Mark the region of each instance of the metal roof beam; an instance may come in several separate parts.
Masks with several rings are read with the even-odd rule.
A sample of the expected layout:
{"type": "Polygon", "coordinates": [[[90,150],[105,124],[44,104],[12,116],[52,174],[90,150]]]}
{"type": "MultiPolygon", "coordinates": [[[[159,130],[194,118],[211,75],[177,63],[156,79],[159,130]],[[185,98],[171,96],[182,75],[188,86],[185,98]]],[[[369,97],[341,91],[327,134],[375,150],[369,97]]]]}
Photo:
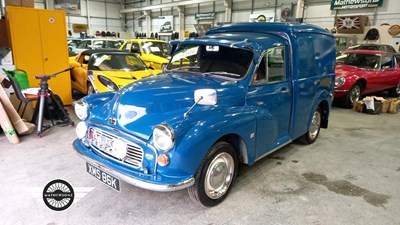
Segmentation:
{"type": "Polygon", "coordinates": [[[124,9],[120,11],[121,14],[126,13],[128,13],[140,11],[153,10],[157,9],[174,7],[188,5],[204,3],[209,2],[213,2],[217,0],[186,0],[188,1],[183,1],[173,2],[155,5],[151,6],[147,6],[135,8],[130,8],[124,9]]]}

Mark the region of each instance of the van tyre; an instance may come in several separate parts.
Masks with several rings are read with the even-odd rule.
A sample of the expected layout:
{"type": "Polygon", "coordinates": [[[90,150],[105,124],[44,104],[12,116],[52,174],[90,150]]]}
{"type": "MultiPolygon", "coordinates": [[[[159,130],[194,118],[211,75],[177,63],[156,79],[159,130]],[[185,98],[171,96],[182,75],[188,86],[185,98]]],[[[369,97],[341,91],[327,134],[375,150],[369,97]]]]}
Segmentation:
{"type": "Polygon", "coordinates": [[[319,106],[313,114],[313,116],[310,122],[308,131],[299,138],[298,137],[297,141],[303,144],[311,144],[315,142],[315,141],[318,137],[320,131],[321,125],[321,111],[319,106]]]}
{"type": "Polygon", "coordinates": [[[205,207],[209,207],[216,206],[224,200],[228,194],[235,179],[237,173],[238,163],[237,155],[233,147],[229,143],[221,141],[213,145],[201,163],[195,175],[195,184],[188,188],[189,195],[192,200],[205,207]]]}

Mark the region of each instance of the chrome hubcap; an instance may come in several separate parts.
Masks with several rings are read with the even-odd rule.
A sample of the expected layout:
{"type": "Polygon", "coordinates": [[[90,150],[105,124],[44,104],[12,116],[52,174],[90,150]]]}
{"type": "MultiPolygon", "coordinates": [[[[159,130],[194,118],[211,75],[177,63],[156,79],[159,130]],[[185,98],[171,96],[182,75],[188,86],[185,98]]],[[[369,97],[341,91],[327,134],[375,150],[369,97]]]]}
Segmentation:
{"type": "Polygon", "coordinates": [[[229,154],[224,152],[216,156],[210,164],[205,177],[205,191],[208,197],[212,199],[217,199],[223,196],[228,190],[233,179],[234,171],[235,167],[233,157],[229,154]]]}
{"type": "Polygon", "coordinates": [[[400,94],[400,82],[399,84],[397,84],[396,88],[396,92],[399,96],[400,94]]]}
{"type": "Polygon", "coordinates": [[[313,141],[317,136],[319,131],[321,120],[321,116],[319,111],[315,111],[310,125],[309,132],[310,137],[313,141]]]}
{"type": "Polygon", "coordinates": [[[353,103],[359,100],[361,95],[361,91],[359,87],[360,86],[356,86],[354,87],[353,87],[350,93],[350,99],[351,103],[353,103]]]}

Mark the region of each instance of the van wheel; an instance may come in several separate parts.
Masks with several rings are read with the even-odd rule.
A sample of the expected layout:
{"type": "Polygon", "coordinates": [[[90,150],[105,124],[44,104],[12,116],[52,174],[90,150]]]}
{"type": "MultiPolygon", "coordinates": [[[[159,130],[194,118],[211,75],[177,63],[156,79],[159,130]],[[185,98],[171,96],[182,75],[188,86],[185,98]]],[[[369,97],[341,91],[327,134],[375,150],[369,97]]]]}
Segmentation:
{"type": "Polygon", "coordinates": [[[388,92],[390,97],[399,97],[400,95],[400,83],[398,83],[395,88],[389,89],[389,90],[388,92]]]}
{"type": "Polygon", "coordinates": [[[212,207],[222,202],[228,194],[230,190],[237,173],[238,161],[236,153],[231,145],[226,142],[218,142],[211,147],[207,155],[203,160],[198,170],[195,175],[195,184],[187,189],[191,199],[195,202],[206,207],[212,207]]]}
{"type": "Polygon", "coordinates": [[[318,107],[314,113],[309,125],[309,130],[299,138],[298,137],[297,141],[303,144],[311,144],[315,142],[315,141],[318,137],[320,131],[321,123],[321,111],[319,107],[318,107]]]}

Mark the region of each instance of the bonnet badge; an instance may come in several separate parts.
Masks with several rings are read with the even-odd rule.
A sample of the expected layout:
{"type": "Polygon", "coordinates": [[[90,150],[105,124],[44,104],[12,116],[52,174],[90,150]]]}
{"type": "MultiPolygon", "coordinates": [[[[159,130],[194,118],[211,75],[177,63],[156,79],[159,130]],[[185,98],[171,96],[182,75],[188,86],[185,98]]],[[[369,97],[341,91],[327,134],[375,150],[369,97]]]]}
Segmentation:
{"type": "Polygon", "coordinates": [[[117,120],[115,119],[117,118],[110,117],[109,119],[109,123],[112,123],[110,124],[115,125],[117,120]]]}

